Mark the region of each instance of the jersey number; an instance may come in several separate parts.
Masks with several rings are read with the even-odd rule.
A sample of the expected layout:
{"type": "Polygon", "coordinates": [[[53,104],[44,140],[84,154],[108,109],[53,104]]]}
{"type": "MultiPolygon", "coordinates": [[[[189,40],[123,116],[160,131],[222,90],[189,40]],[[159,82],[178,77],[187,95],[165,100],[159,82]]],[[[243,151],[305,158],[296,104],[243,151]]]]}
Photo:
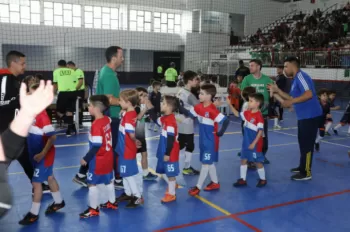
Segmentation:
{"type": "Polygon", "coordinates": [[[204,156],[204,160],[210,160],[211,158],[211,154],[209,153],[205,153],[204,156]]]}
{"type": "Polygon", "coordinates": [[[106,133],[105,135],[106,149],[105,147],[106,151],[110,151],[112,147],[112,137],[110,132],[108,133],[106,133]]]}
{"type": "Polygon", "coordinates": [[[87,179],[91,181],[92,181],[92,178],[93,174],[89,172],[87,174],[87,179]]]}
{"type": "Polygon", "coordinates": [[[175,169],[173,164],[168,164],[167,166],[168,172],[174,172],[175,170],[175,169]]]}
{"type": "Polygon", "coordinates": [[[34,172],[34,177],[39,177],[39,172],[40,170],[39,169],[35,169],[34,172]]]}
{"type": "Polygon", "coordinates": [[[123,165],[121,166],[120,167],[120,172],[122,173],[126,173],[126,167],[127,166],[123,165]]]}

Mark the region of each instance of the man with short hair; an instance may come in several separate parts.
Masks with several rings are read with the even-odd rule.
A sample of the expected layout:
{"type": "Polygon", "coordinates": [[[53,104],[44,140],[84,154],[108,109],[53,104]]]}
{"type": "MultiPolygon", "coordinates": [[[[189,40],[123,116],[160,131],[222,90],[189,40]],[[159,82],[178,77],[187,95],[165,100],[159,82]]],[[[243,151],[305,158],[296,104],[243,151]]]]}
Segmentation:
{"type": "Polygon", "coordinates": [[[300,60],[296,57],[288,57],[284,63],[284,70],[286,75],[293,78],[290,94],[285,93],[274,84],[269,85],[270,91],[274,92],[274,96],[280,101],[283,107],[290,107],[293,105],[298,121],[298,140],[300,152],[300,156],[299,167],[291,169],[291,172],[296,173],[290,179],[299,181],[312,179],[312,175],[311,171],[314,146],[317,135],[318,129],[322,119],[322,109],[318,100],[314,84],[311,77],[306,73],[300,69],[300,60]]]}
{"type": "MultiPolygon", "coordinates": [[[[107,114],[112,120],[111,124],[112,136],[112,147],[114,151],[117,144],[118,135],[120,119],[119,120],[121,107],[120,108],[119,101],[120,87],[118,77],[116,72],[117,68],[121,65],[124,60],[122,48],[117,46],[112,46],[107,48],[105,52],[105,56],[107,63],[100,71],[97,86],[96,94],[101,94],[105,95],[109,98],[110,104],[109,112],[107,114]]],[[[114,152],[115,161],[114,163],[115,181],[115,189],[123,189],[123,185],[122,180],[119,175],[117,161],[118,158],[116,153],[114,152]]],[[[79,172],[72,181],[74,181],[85,186],[86,186],[86,178],[87,166],[81,166],[79,172]]]]}
{"type": "Polygon", "coordinates": [[[78,98],[79,96],[79,125],[82,125],[83,117],[83,106],[85,98],[85,86],[84,73],[82,69],[76,67],[75,63],[73,61],[69,61],[67,64],[67,67],[72,69],[73,71],[74,69],[74,73],[76,84],[76,94],[78,98]]]}
{"type": "Polygon", "coordinates": [[[66,136],[70,136],[74,133],[77,133],[73,118],[73,114],[75,110],[76,94],[75,95],[76,88],[75,79],[75,75],[73,70],[67,67],[67,64],[65,60],[58,60],[58,68],[54,70],[53,75],[53,80],[55,92],[59,92],[58,94],[56,107],[57,109],[57,114],[60,120],[64,120],[68,125],[66,132],[66,136]]]}
{"type": "Polygon", "coordinates": [[[243,60],[239,60],[239,66],[237,70],[236,71],[235,76],[237,77],[240,73],[243,78],[244,78],[244,77],[249,75],[250,73],[250,72],[249,68],[244,65],[244,61],[243,60]]]}
{"type": "MultiPolygon", "coordinates": [[[[0,89],[1,93],[0,110],[0,134],[2,134],[9,126],[11,122],[15,117],[16,112],[20,109],[19,95],[20,85],[21,81],[19,77],[20,75],[24,74],[26,66],[26,57],[23,53],[16,51],[10,51],[6,56],[7,69],[0,69],[0,89]]],[[[25,143],[25,146],[20,156],[18,156],[18,161],[24,170],[25,173],[31,182],[34,172],[34,170],[29,158],[27,143],[25,143]]],[[[43,185],[43,192],[46,193],[50,192],[48,185],[43,185]]]]}
{"type": "Polygon", "coordinates": [[[267,164],[270,162],[266,159],[266,154],[268,150],[268,107],[270,96],[269,92],[268,91],[268,86],[269,84],[273,84],[273,80],[269,77],[268,76],[261,73],[262,65],[262,64],[261,60],[254,59],[250,61],[249,66],[250,74],[244,78],[242,83],[241,86],[241,91],[243,91],[245,87],[251,86],[256,88],[256,92],[258,93],[262,93],[264,97],[264,104],[265,106],[262,112],[264,119],[264,126],[263,149],[263,153],[265,157],[265,159],[264,163],[267,164]]]}

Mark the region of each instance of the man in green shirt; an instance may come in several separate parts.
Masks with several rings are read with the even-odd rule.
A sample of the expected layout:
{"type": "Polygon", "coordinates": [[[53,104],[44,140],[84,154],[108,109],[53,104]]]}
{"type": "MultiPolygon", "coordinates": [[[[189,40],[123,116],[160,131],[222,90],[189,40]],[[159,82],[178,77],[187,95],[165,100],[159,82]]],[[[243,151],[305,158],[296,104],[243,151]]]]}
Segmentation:
{"type": "Polygon", "coordinates": [[[164,75],[165,75],[166,85],[169,87],[176,87],[176,81],[178,74],[175,68],[175,66],[176,66],[174,62],[172,62],[171,61],[170,66],[166,71],[164,75]]]}
{"type": "MultiPolygon", "coordinates": [[[[120,86],[116,71],[119,66],[121,65],[124,60],[122,48],[116,46],[112,46],[107,48],[105,52],[105,56],[107,63],[100,71],[99,73],[97,85],[96,94],[101,95],[105,95],[109,98],[110,104],[110,108],[106,113],[112,120],[111,124],[112,136],[112,147],[113,151],[114,151],[117,143],[120,119],[119,118],[120,111],[121,109],[119,103],[120,86]]],[[[79,172],[75,177],[73,181],[86,187],[86,175],[88,168],[87,166],[81,166],[79,172]]],[[[123,185],[122,180],[119,175],[117,163],[117,154],[114,152],[115,162],[114,161],[115,184],[115,189],[123,189],[123,185]]]]}
{"type": "Polygon", "coordinates": [[[76,87],[76,94],[78,98],[79,96],[79,124],[82,125],[83,117],[83,105],[85,98],[85,86],[84,73],[81,69],[77,68],[74,62],[73,61],[69,61],[67,64],[67,67],[72,69],[74,72],[76,87]]]}
{"type": "Polygon", "coordinates": [[[157,69],[157,73],[156,80],[160,82],[161,82],[161,81],[163,78],[163,65],[162,64],[158,66],[157,69]]]}
{"type": "Polygon", "coordinates": [[[76,94],[75,95],[76,88],[74,71],[71,69],[66,67],[67,65],[66,60],[60,60],[58,63],[58,68],[54,70],[53,75],[53,80],[55,92],[59,91],[58,95],[56,107],[57,111],[57,115],[60,120],[64,118],[68,126],[66,133],[67,136],[71,136],[72,132],[77,133],[75,125],[73,119],[73,114],[75,110],[76,94]]]}
{"type": "MultiPolygon", "coordinates": [[[[263,94],[264,98],[264,109],[262,109],[262,113],[264,117],[264,127],[263,150],[263,154],[266,155],[268,148],[268,107],[270,96],[267,86],[270,84],[273,84],[273,80],[269,77],[261,73],[262,65],[262,64],[261,60],[254,59],[250,61],[249,65],[250,73],[252,73],[245,77],[244,77],[243,81],[241,85],[241,91],[243,91],[245,87],[251,86],[256,88],[256,92],[259,93],[263,94]]],[[[265,164],[267,164],[270,162],[265,158],[265,164]]]]}

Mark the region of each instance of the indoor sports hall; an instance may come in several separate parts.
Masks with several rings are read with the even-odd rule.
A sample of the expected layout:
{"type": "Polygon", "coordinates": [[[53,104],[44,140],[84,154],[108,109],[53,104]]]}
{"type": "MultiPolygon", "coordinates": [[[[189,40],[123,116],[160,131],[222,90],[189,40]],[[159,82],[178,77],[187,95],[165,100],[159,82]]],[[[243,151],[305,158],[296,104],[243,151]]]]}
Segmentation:
{"type": "MultiPolygon", "coordinates": [[[[146,1],[124,0],[75,0],[0,0],[0,68],[6,68],[6,54],[14,50],[26,55],[26,69],[21,78],[40,73],[45,80],[51,80],[59,60],[72,61],[84,72],[85,94],[82,115],[78,113],[80,106],[76,100],[74,121],[78,133],[66,135],[66,124],[58,123],[56,110],[57,96],[47,110],[54,125],[57,138],[55,142],[56,151],[53,170],[66,206],[53,215],[45,215],[45,209],[52,201],[51,194],[43,194],[38,221],[25,227],[18,222],[28,213],[32,203],[32,186],[19,163],[14,160],[8,168],[8,179],[13,195],[13,205],[6,215],[0,218],[0,232],[37,232],[148,231],[186,231],[203,232],[207,231],[270,232],[350,232],[350,210],[348,206],[350,199],[350,130],[348,124],[340,123],[346,114],[349,101],[350,75],[350,35],[348,27],[350,23],[350,4],[345,0],[153,0],[146,1]],[[89,150],[89,136],[92,120],[87,109],[89,96],[95,95],[101,68],[106,64],[105,49],[111,46],[122,47],[124,61],[116,71],[121,90],[152,86],[153,80],[163,79],[167,69],[174,67],[178,74],[190,70],[195,72],[205,81],[209,79],[217,88],[218,108],[230,121],[226,131],[220,139],[219,158],[216,167],[220,189],[213,191],[202,191],[196,196],[189,196],[188,190],[197,184],[198,175],[183,175],[182,170],[185,160],[185,150],[180,151],[180,173],[177,177],[176,201],[164,204],[161,200],[168,185],[161,175],[156,173],[158,144],[161,136],[161,129],[149,128],[150,123],[146,123],[146,136],[148,159],[148,170],[159,177],[154,180],[142,180],[144,205],[134,209],[126,208],[127,203],[121,202],[117,210],[101,210],[99,217],[79,218],[89,203],[89,189],[71,181],[79,170],[81,160],[89,150]],[[274,80],[277,75],[277,68],[284,65],[284,58],[295,55],[300,61],[301,69],[311,77],[316,90],[326,89],[336,93],[334,105],[340,107],[330,112],[333,124],[319,143],[319,151],[314,151],[312,163],[312,179],[305,181],[292,181],[290,169],[298,165],[300,157],[298,134],[298,124],[295,109],[285,108],[276,128],[275,118],[269,118],[268,135],[269,148],[266,154],[269,164],[264,164],[267,184],[263,189],[255,187],[259,176],[255,169],[247,169],[247,187],[236,188],[232,185],[240,178],[241,159],[238,155],[242,147],[241,120],[229,112],[225,99],[230,93],[231,84],[236,82],[241,59],[247,68],[251,59],[262,60],[261,72],[274,80]]],[[[194,136],[194,148],[191,166],[198,170],[202,169],[199,157],[200,132],[199,123],[195,119],[194,136]]],[[[162,95],[176,95],[183,86],[169,87],[164,80],[160,91],[162,95]]],[[[287,78],[286,93],[291,89],[292,78],[287,78]]],[[[138,153],[137,162],[142,176],[141,157],[138,153]]],[[[122,194],[123,190],[114,190],[117,197],[122,194]]],[[[210,184],[209,175],[204,184],[210,184]]]]}

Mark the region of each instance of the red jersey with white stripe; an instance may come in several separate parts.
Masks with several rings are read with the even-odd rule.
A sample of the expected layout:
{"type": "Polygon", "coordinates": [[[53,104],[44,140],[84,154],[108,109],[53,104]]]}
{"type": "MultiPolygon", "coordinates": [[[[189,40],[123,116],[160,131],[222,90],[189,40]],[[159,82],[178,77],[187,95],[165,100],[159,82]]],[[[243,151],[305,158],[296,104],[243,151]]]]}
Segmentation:
{"type": "Polygon", "coordinates": [[[95,166],[94,170],[94,174],[101,175],[110,174],[113,170],[113,151],[112,147],[111,124],[111,119],[105,115],[103,118],[97,119],[93,121],[91,128],[89,136],[89,143],[90,147],[99,147],[98,151],[92,160],[93,164],[89,164],[95,166]]]}
{"type": "Polygon", "coordinates": [[[119,126],[118,142],[117,144],[116,151],[119,156],[122,156],[123,159],[128,160],[136,159],[137,149],[135,141],[133,141],[130,137],[129,133],[135,133],[136,122],[137,120],[137,115],[136,111],[130,111],[128,112],[124,112],[122,116],[121,122],[119,126]]]}
{"type": "Polygon", "coordinates": [[[246,111],[240,113],[240,117],[244,122],[244,132],[242,150],[249,150],[255,152],[262,152],[263,142],[263,136],[260,137],[254,149],[255,150],[250,150],[249,147],[254,140],[255,140],[259,130],[263,130],[264,126],[264,121],[262,113],[259,111],[254,113],[250,110],[246,110],[246,111]]]}
{"type": "Polygon", "coordinates": [[[34,156],[42,152],[47,142],[48,138],[55,134],[55,130],[51,123],[49,116],[47,114],[46,109],[39,114],[36,117],[31,127],[30,128],[29,133],[27,138],[28,150],[31,160],[37,165],[43,164],[45,168],[46,167],[50,167],[54,164],[55,150],[54,144],[50,149],[44,158],[38,163],[32,159],[34,156]]]}

